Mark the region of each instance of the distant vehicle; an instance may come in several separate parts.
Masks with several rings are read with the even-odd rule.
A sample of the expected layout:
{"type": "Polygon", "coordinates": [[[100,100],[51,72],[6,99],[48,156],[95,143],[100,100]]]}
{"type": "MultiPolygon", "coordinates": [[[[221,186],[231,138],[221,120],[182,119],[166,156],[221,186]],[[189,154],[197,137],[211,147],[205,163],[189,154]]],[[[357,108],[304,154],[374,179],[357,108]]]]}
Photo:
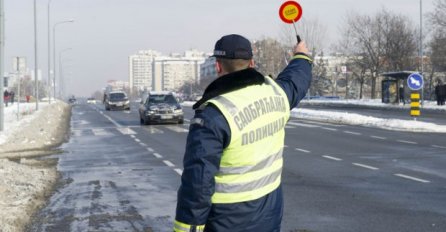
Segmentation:
{"type": "Polygon", "coordinates": [[[89,98],[87,98],[87,104],[96,104],[96,99],[91,97],[89,98]]]}
{"type": "Polygon", "coordinates": [[[68,101],[70,104],[76,104],[77,102],[76,98],[73,96],[71,96],[68,101]]]}
{"type": "Polygon", "coordinates": [[[106,98],[105,101],[105,108],[107,111],[110,110],[130,110],[130,102],[128,98],[126,93],[122,91],[113,91],[108,93],[106,98]]]}
{"type": "Polygon", "coordinates": [[[184,113],[180,105],[173,94],[170,92],[151,92],[139,109],[140,123],[146,125],[154,123],[175,123],[184,124],[184,113]]]}

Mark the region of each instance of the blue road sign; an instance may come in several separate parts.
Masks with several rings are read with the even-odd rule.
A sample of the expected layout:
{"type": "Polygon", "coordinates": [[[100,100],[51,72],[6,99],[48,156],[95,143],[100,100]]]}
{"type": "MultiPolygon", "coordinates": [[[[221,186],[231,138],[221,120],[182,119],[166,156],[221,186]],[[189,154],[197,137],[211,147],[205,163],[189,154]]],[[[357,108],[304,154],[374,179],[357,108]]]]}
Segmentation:
{"type": "Polygon", "coordinates": [[[419,89],[423,88],[424,83],[422,74],[417,73],[413,73],[408,77],[407,82],[408,87],[412,90],[421,90],[419,89]]]}

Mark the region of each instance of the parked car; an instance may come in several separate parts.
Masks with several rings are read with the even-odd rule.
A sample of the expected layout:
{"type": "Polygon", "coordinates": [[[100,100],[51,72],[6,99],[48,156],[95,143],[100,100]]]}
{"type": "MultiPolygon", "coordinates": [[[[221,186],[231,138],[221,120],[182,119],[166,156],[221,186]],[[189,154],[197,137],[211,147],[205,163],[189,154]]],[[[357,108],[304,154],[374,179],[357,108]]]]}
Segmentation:
{"type": "Polygon", "coordinates": [[[77,102],[76,98],[74,97],[76,96],[71,96],[68,100],[69,103],[72,104],[76,104],[77,102]]]}
{"type": "Polygon", "coordinates": [[[122,91],[113,91],[109,93],[108,93],[105,100],[105,108],[107,111],[110,110],[130,110],[130,102],[128,98],[126,93],[122,91]]]}
{"type": "Polygon", "coordinates": [[[169,92],[151,92],[139,109],[140,123],[146,125],[154,123],[175,123],[184,124],[184,113],[180,105],[173,94],[169,92]]]}

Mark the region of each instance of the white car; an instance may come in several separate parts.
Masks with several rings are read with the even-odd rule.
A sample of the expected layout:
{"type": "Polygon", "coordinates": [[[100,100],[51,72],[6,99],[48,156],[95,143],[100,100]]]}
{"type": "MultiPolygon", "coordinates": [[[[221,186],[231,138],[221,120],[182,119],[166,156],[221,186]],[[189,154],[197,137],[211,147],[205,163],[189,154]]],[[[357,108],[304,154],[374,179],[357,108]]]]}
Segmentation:
{"type": "Polygon", "coordinates": [[[96,104],[96,99],[94,98],[87,98],[87,104],[96,104]]]}

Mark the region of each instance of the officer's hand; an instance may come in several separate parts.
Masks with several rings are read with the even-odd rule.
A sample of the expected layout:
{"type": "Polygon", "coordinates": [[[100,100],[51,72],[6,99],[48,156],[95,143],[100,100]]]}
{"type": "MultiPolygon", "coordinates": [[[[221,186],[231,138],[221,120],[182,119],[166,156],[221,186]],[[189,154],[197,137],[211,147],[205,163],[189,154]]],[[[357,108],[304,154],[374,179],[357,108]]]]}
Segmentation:
{"type": "Polygon", "coordinates": [[[295,45],[293,52],[295,54],[299,53],[303,53],[307,55],[309,55],[309,52],[307,46],[306,48],[306,43],[303,41],[299,42],[301,43],[295,45]]]}

